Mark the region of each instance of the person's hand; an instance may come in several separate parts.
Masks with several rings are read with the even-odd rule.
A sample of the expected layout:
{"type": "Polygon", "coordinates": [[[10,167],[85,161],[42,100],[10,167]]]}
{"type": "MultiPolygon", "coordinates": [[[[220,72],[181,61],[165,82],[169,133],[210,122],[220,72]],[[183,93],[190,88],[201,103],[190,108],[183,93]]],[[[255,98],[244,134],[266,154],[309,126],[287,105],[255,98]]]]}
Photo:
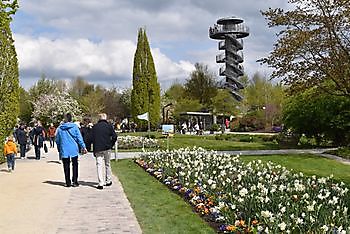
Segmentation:
{"type": "Polygon", "coordinates": [[[87,149],[85,148],[84,149],[83,148],[81,152],[83,153],[81,154],[86,154],[87,153],[87,149]]]}

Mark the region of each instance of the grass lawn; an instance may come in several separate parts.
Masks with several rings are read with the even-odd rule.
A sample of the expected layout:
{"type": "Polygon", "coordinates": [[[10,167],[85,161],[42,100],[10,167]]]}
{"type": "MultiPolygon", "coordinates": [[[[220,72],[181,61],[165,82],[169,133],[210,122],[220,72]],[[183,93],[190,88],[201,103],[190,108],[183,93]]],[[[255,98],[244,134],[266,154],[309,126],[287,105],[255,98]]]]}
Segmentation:
{"type": "Polygon", "coordinates": [[[334,160],[317,156],[310,154],[300,154],[298,155],[286,155],[252,156],[241,156],[241,159],[246,162],[254,160],[270,161],[284,166],[289,169],[292,169],[297,172],[302,172],[306,175],[311,176],[313,175],[325,177],[329,176],[332,174],[334,175],[334,179],[340,181],[340,180],[350,185],[350,165],[343,164],[334,160]]]}
{"type": "Polygon", "coordinates": [[[143,233],[147,234],[162,233],[194,233],[214,233],[216,232],[196,214],[192,210],[191,206],[186,203],[181,197],[172,192],[165,186],[148,174],[131,160],[121,160],[112,162],[112,170],[118,177],[121,182],[142,229],[143,233]]]}
{"type": "MultiPolygon", "coordinates": [[[[208,150],[216,150],[220,151],[231,150],[247,150],[270,149],[279,149],[278,144],[273,142],[265,142],[261,141],[247,142],[240,141],[238,140],[244,136],[239,136],[236,141],[234,140],[216,140],[214,135],[205,135],[201,136],[193,135],[188,135],[176,134],[172,137],[169,138],[169,142],[166,141],[168,140],[159,133],[154,133],[154,132],[150,134],[159,141],[160,145],[160,149],[166,150],[169,143],[169,150],[174,149],[190,147],[195,147],[193,146],[201,147],[208,150]]],[[[135,133],[131,134],[125,134],[128,135],[137,135],[146,136],[145,133],[135,133]]],[[[131,150],[132,151],[141,151],[141,149],[131,150]]],[[[119,149],[123,152],[124,150],[119,149]]]]}
{"type": "MultiPolygon", "coordinates": [[[[176,135],[169,139],[169,149],[174,149],[184,147],[188,147],[199,146],[205,149],[210,150],[216,150],[220,151],[229,150],[240,150],[244,149],[246,150],[269,149],[274,149],[279,148],[277,144],[270,142],[242,142],[238,141],[218,140],[215,139],[215,136],[212,135],[202,136],[180,135],[176,135]]],[[[167,139],[162,139],[161,144],[162,148],[166,150],[167,144],[167,139]]]]}

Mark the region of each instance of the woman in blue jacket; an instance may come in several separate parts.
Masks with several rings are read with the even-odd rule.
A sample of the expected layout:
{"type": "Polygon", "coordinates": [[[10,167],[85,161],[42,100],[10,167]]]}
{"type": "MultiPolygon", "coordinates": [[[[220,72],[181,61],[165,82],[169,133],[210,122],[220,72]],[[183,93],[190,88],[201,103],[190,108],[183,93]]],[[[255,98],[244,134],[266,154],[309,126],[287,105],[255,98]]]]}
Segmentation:
{"type": "Polygon", "coordinates": [[[68,187],[72,186],[75,187],[79,186],[78,179],[78,161],[79,149],[82,149],[81,152],[86,154],[86,148],[78,126],[74,123],[72,123],[72,116],[69,112],[65,116],[65,121],[57,128],[56,142],[60,158],[62,158],[65,178],[66,186],[68,187]],[[72,177],[72,184],[70,178],[70,161],[72,161],[73,176],[72,177]]]}

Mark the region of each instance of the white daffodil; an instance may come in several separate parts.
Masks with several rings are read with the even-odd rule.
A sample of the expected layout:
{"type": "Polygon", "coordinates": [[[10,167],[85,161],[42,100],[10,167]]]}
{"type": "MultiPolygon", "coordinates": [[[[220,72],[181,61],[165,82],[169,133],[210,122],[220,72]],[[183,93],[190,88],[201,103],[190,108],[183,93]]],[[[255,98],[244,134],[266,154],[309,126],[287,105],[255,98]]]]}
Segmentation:
{"type": "Polygon", "coordinates": [[[244,188],[240,190],[239,193],[240,196],[244,197],[248,194],[248,190],[245,188],[244,188]]]}
{"type": "Polygon", "coordinates": [[[287,225],[285,225],[287,224],[283,222],[279,224],[278,225],[278,226],[282,232],[283,231],[285,230],[287,225]]]}
{"type": "Polygon", "coordinates": [[[266,210],[267,211],[261,211],[261,215],[265,218],[268,218],[272,216],[272,213],[270,211],[266,210]]]}

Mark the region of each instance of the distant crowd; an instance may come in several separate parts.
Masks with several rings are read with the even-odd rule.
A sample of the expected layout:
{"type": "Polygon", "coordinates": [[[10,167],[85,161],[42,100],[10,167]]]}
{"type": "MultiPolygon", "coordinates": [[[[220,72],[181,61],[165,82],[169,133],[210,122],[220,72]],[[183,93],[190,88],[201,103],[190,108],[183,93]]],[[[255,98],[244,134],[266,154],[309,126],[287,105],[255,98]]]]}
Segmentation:
{"type": "Polygon", "coordinates": [[[35,121],[32,127],[22,123],[14,129],[13,134],[8,137],[4,147],[4,154],[7,159],[8,171],[11,172],[15,169],[15,156],[18,154],[17,143],[19,147],[20,158],[25,160],[27,151],[33,146],[36,160],[40,160],[42,148],[47,154],[48,150],[46,143],[48,139],[50,148],[57,148],[59,163],[63,163],[66,187],[75,187],[79,186],[78,179],[78,156],[92,151],[96,159],[97,172],[98,176],[98,189],[103,189],[103,186],[110,186],[112,183],[111,179],[110,156],[110,151],[113,147],[117,139],[116,128],[119,128],[118,123],[109,122],[105,113],[99,114],[99,120],[94,125],[89,118],[84,118],[82,122],[73,122],[71,113],[66,113],[62,122],[57,127],[52,123],[45,129],[40,121],[35,121]],[[70,175],[70,165],[72,162],[72,178],[70,175]],[[105,173],[105,179],[103,175],[105,173]]]}

